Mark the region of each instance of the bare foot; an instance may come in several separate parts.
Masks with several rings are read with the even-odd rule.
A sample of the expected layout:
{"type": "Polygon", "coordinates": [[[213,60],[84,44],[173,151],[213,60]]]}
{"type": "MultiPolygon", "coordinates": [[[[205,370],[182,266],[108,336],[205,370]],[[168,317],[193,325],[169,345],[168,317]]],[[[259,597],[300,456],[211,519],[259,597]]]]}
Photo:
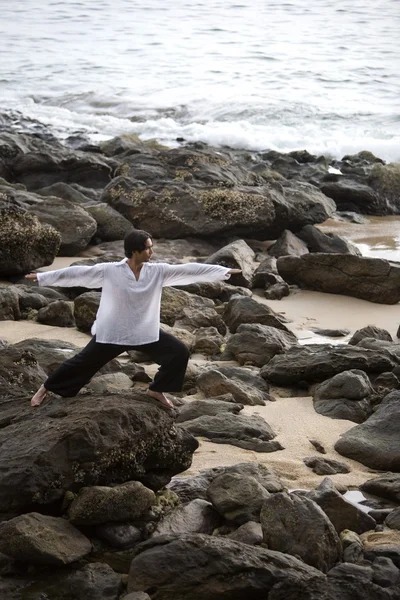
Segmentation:
{"type": "Polygon", "coordinates": [[[155,391],[149,389],[145,392],[153,398],[154,398],[160,402],[160,403],[169,408],[174,408],[174,405],[163,393],[155,391]]]}
{"type": "Polygon", "coordinates": [[[39,389],[32,398],[31,401],[31,406],[34,407],[39,406],[45,399],[47,395],[48,391],[44,386],[43,384],[39,389]]]}

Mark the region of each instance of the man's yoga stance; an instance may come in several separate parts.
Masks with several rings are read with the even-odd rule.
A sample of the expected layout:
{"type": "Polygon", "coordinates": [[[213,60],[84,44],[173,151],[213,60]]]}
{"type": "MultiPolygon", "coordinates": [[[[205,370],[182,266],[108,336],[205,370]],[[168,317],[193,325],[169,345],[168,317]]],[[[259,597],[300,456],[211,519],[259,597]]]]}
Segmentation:
{"type": "Polygon", "coordinates": [[[184,285],[196,282],[210,282],[228,279],[230,275],[241,271],[220,266],[195,263],[174,265],[150,262],[153,251],[152,236],[145,231],[134,230],[125,237],[124,246],[126,258],[120,262],[102,263],[92,266],[74,266],[54,271],[27,274],[26,278],[36,280],[42,286],[52,286],[102,288],[101,300],[92,332],[94,336],[85,348],[76,355],[62,363],[48,378],[31,399],[31,406],[40,406],[49,391],[67,398],[75,396],[105,364],[126,350],[139,350],[146,353],[160,367],[146,393],[168,407],[174,406],[164,393],[181,391],[188,361],[189,353],[185,344],[173,336],[160,330],[160,312],[162,288],[166,286],[184,285]]]}

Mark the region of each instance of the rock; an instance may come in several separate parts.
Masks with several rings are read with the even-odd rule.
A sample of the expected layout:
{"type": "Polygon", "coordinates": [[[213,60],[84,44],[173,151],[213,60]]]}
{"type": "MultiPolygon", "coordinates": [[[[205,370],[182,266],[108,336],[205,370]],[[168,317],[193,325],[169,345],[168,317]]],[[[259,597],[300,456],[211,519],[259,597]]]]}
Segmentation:
{"type": "MultiPolygon", "coordinates": [[[[0,348],[0,380],[1,384],[0,393],[0,397],[11,399],[13,397],[24,395],[32,395],[47,378],[46,374],[31,353],[17,348],[10,347],[0,348]]],[[[5,416],[4,406],[3,408],[3,416],[5,416]]]]}
{"type": "Polygon", "coordinates": [[[91,552],[92,546],[89,540],[65,519],[34,513],[30,513],[13,518],[0,524],[0,550],[16,560],[27,563],[50,565],[66,565],[82,558],[91,552]]]}
{"type": "Polygon", "coordinates": [[[358,581],[360,586],[368,582],[372,582],[373,574],[372,568],[369,566],[344,562],[339,564],[338,564],[329,571],[328,574],[329,577],[334,577],[342,579],[350,578],[354,578],[358,581]]]}
{"type": "Polygon", "coordinates": [[[395,163],[385,164],[375,163],[369,175],[369,184],[380,198],[382,203],[385,202],[387,211],[379,214],[392,214],[398,212],[400,192],[400,163],[395,163]]]}
{"type": "Polygon", "coordinates": [[[331,459],[327,459],[319,457],[307,457],[303,459],[303,461],[307,467],[311,468],[313,472],[319,475],[330,475],[340,473],[350,473],[350,468],[342,462],[331,459]]]}
{"type": "Polygon", "coordinates": [[[264,405],[270,398],[268,384],[259,376],[258,371],[254,371],[241,367],[214,367],[203,371],[198,377],[196,383],[200,390],[204,393],[207,398],[214,397],[222,394],[231,393],[237,403],[248,405],[264,405]]]}
{"type": "Polygon", "coordinates": [[[155,499],[155,494],[137,481],[131,481],[115,487],[98,486],[86,487],[81,489],[69,508],[68,514],[70,522],[77,525],[95,525],[113,522],[133,521],[141,516],[151,505],[155,499]]]}
{"type": "Polygon", "coordinates": [[[323,183],[320,189],[328,197],[333,199],[336,204],[338,210],[343,211],[356,211],[366,215],[377,215],[394,214],[387,210],[386,203],[380,201],[377,195],[369,185],[358,182],[352,178],[335,181],[328,181],[323,183]]]}
{"type": "Polygon", "coordinates": [[[271,495],[254,477],[227,472],[216,477],[210,484],[207,491],[207,497],[219,514],[226,520],[241,524],[251,521],[260,522],[260,512],[264,501],[271,495]]]}
{"type": "Polygon", "coordinates": [[[386,330],[373,325],[369,325],[356,331],[348,342],[348,344],[352,345],[356,345],[365,338],[373,338],[379,340],[385,340],[393,343],[392,335],[386,330]]]}
{"type": "Polygon", "coordinates": [[[314,440],[309,440],[310,442],[319,453],[325,454],[327,453],[323,445],[317,440],[312,439],[314,440]]]}
{"type": "Polygon", "coordinates": [[[281,235],[277,241],[268,249],[268,255],[276,257],[291,255],[292,256],[300,256],[309,252],[306,244],[289,230],[285,230],[281,235]]]}
{"type": "Polygon", "coordinates": [[[260,545],[263,540],[262,528],[259,522],[252,521],[248,521],[239,527],[234,531],[230,535],[229,533],[227,537],[235,541],[252,545],[260,545]]]}
{"type": "Polygon", "coordinates": [[[196,343],[196,338],[197,334],[192,333],[186,329],[177,327],[172,327],[164,323],[163,323],[161,327],[162,330],[176,337],[185,344],[188,348],[191,353],[193,351],[196,343]]]}
{"type": "Polygon", "coordinates": [[[173,415],[143,394],[131,392],[125,394],[103,396],[93,395],[66,400],[56,398],[32,412],[25,397],[20,402],[14,401],[10,407],[2,411],[3,425],[0,431],[0,512],[10,511],[21,512],[29,509],[33,504],[50,505],[62,498],[66,491],[78,492],[84,486],[108,486],[136,480],[153,489],[159,489],[168,483],[173,475],[190,467],[193,452],[198,446],[197,441],[180,427],[174,428],[173,415]]]}
{"type": "Polygon", "coordinates": [[[290,293],[290,289],[287,283],[283,281],[283,279],[276,275],[276,281],[271,284],[267,284],[264,291],[264,298],[271,300],[280,300],[284,297],[288,296],[290,293]]]}
{"type": "Polygon", "coordinates": [[[400,473],[384,473],[373,479],[368,480],[360,486],[361,491],[365,491],[366,493],[390,500],[400,504],[400,473]]]}
{"type": "Polygon", "coordinates": [[[383,531],[367,531],[360,536],[363,543],[364,555],[367,560],[373,560],[377,557],[383,557],[390,558],[396,566],[398,568],[400,568],[400,531],[390,529],[386,529],[383,531]]]}
{"type": "Polygon", "coordinates": [[[215,310],[215,306],[212,300],[198,296],[170,287],[164,287],[161,302],[161,323],[186,329],[192,332],[201,327],[215,327],[223,336],[226,332],[226,327],[221,317],[215,310]]]}
{"type": "Polygon", "coordinates": [[[374,559],[372,564],[373,578],[373,582],[381,587],[385,588],[393,586],[400,583],[400,570],[396,567],[391,559],[383,556],[379,556],[374,559]]]}
{"type": "Polygon", "coordinates": [[[86,195],[77,189],[66,183],[60,181],[43,188],[38,189],[36,193],[42,196],[54,196],[83,206],[90,201],[90,196],[86,195]]]}
{"type": "Polygon", "coordinates": [[[200,534],[192,534],[174,538],[154,538],[140,545],[131,564],[127,591],[137,591],[157,589],[157,594],[165,600],[222,600],[226,598],[238,598],[242,597],[257,598],[265,597],[277,583],[283,579],[296,582],[307,581],[322,576],[319,572],[293,557],[262,548],[240,543],[225,538],[208,536],[200,534]]]}
{"type": "Polygon", "coordinates": [[[337,235],[330,233],[326,234],[322,232],[316,227],[312,225],[305,225],[296,235],[303,241],[310,252],[325,253],[350,254],[361,256],[360,250],[352,243],[337,235]]]}
{"type": "Polygon", "coordinates": [[[179,414],[176,420],[177,423],[192,420],[204,415],[214,416],[220,414],[230,413],[237,414],[243,409],[243,405],[235,403],[231,403],[215,400],[217,399],[210,399],[208,400],[196,400],[188,403],[179,408],[179,414]]]}
{"type": "Polygon", "coordinates": [[[74,314],[70,303],[63,300],[57,300],[38,310],[37,320],[41,323],[53,326],[62,327],[75,327],[75,323],[74,314]]]}
{"type": "Polygon", "coordinates": [[[288,329],[284,324],[279,316],[270,308],[251,298],[233,296],[226,305],[223,315],[223,319],[228,326],[231,333],[235,333],[240,325],[245,324],[257,324],[275,328],[285,332],[293,336],[293,340],[296,340],[295,336],[288,329]]]}
{"type": "Polygon", "coordinates": [[[218,513],[209,502],[202,499],[195,499],[178,507],[158,523],[152,537],[171,534],[178,536],[182,534],[199,533],[211,534],[221,523],[221,519],[218,513]]]}
{"type": "Polygon", "coordinates": [[[240,365],[250,364],[260,367],[266,364],[277,354],[282,354],[288,349],[297,344],[297,340],[294,334],[280,330],[274,327],[267,326],[254,323],[255,324],[243,324],[239,326],[235,333],[229,337],[222,358],[234,357],[240,365]]]}
{"type": "Polygon", "coordinates": [[[121,392],[131,389],[133,384],[131,378],[126,374],[122,372],[118,372],[116,373],[111,373],[95,376],[85,387],[97,394],[105,394],[121,392]]]}
{"type": "Polygon", "coordinates": [[[376,411],[362,424],[352,428],[343,434],[334,447],[338,453],[357,461],[371,468],[386,471],[400,471],[400,457],[398,441],[398,433],[400,426],[400,392],[396,391],[386,396],[376,411]]]}
{"type": "Polygon", "coordinates": [[[0,272],[1,276],[19,275],[33,271],[38,268],[52,264],[60,246],[61,236],[54,228],[40,223],[36,216],[19,207],[0,203],[0,272]]]}
{"type": "Polygon", "coordinates": [[[301,582],[297,584],[289,582],[284,580],[275,587],[269,595],[268,600],[375,600],[397,600],[398,590],[393,589],[393,596],[388,590],[384,590],[378,586],[365,579],[361,582],[353,576],[345,579],[337,577],[328,577],[324,580],[314,580],[305,583],[301,582]]]}
{"type": "Polygon", "coordinates": [[[85,209],[95,220],[97,224],[97,229],[95,233],[96,240],[107,241],[112,241],[124,239],[125,235],[130,232],[133,228],[132,224],[122,215],[117,211],[107,204],[103,203],[96,203],[94,204],[86,204],[85,209]]]}
{"type": "Polygon", "coordinates": [[[200,353],[210,356],[215,356],[220,354],[224,339],[222,335],[218,331],[215,327],[201,327],[196,331],[196,335],[194,347],[194,351],[200,353]]]}
{"type": "Polygon", "coordinates": [[[0,321],[9,320],[19,320],[21,317],[19,302],[19,296],[16,290],[11,286],[4,286],[0,285],[0,321]]]}
{"type": "Polygon", "coordinates": [[[323,336],[336,338],[339,337],[343,337],[349,334],[351,330],[345,329],[336,329],[314,328],[310,328],[311,331],[319,335],[323,336]]]}
{"type": "MultiPolygon", "coordinates": [[[[218,281],[216,282],[203,282],[195,283],[183,286],[174,286],[177,288],[193,294],[211,299],[215,301],[218,300],[222,302],[228,302],[233,295],[252,297],[252,292],[248,288],[232,285],[231,285],[225,281],[218,281]]],[[[188,251],[193,254],[193,249],[188,251]]]]}
{"type": "Polygon", "coordinates": [[[347,530],[360,534],[371,529],[375,529],[376,524],[375,520],[357,506],[348,501],[339,493],[330,479],[326,478],[314,489],[307,493],[307,497],[317,503],[328,517],[335,528],[338,535],[347,530]]]}
{"type": "Polygon", "coordinates": [[[131,548],[136,545],[140,541],[142,541],[142,532],[134,525],[124,522],[126,523],[109,523],[98,525],[95,530],[96,532],[96,536],[114,548],[119,549],[126,549],[131,548]]]}
{"type": "Polygon", "coordinates": [[[314,408],[318,413],[332,418],[345,419],[360,423],[364,422],[372,412],[371,401],[375,394],[368,377],[365,372],[355,369],[339,373],[331,378],[316,386],[314,392],[314,408]]]}
{"type": "Polygon", "coordinates": [[[202,416],[190,421],[186,421],[180,425],[195,436],[205,437],[215,443],[231,444],[232,445],[261,452],[272,452],[283,448],[278,441],[270,441],[277,436],[264,419],[256,415],[246,416],[238,416],[228,413],[212,416],[202,416]]]}
{"type": "Polygon", "coordinates": [[[400,299],[400,267],[383,259],[368,258],[345,254],[329,254],[311,253],[300,257],[288,256],[280,257],[277,261],[278,272],[287,283],[297,285],[301,288],[323,292],[346,295],[382,304],[396,304],[400,299]]]}
{"type": "Polygon", "coordinates": [[[261,513],[261,522],[263,533],[263,538],[269,549],[288,554],[300,556],[305,563],[325,572],[329,570],[340,560],[342,548],[340,540],[332,524],[327,516],[317,504],[309,499],[283,493],[278,493],[270,496],[264,503],[261,513]],[[310,545],[310,539],[314,541],[310,545]]]}
{"type": "Polygon", "coordinates": [[[92,291],[81,294],[74,299],[74,314],[77,328],[81,331],[86,332],[90,332],[96,317],[100,302],[101,292],[92,291]]]}
{"type": "Polygon", "coordinates": [[[399,508],[392,510],[386,518],[384,522],[385,525],[390,528],[400,530],[400,506],[399,508]]]}
{"type": "MultiPolygon", "coordinates": [[[[39,600],[42,598],[69,600],[119,600],[124,587],[121,580],[121,576],[114,572],[109,565],[100,563],[89,563],[79,569],[68,573],[60,572],[55,576],[51,576],[48,584],[40,585],[41,591],[40,596],[31,596],[33,600],[39,600]],[[62,596],[58,595],[62,592],[62,596]]],[[[33,592],[28,592],[30,596],[33,592]]]]}
{"type": "Polygon", "coordinates": [[[254,263],[255,257],[255,253],[247,244],[244,240],[237,240],[224,247],[208,257],[206,263],[221,265],[234,269],[240,269],[242,273],[231,275],[229,282],[246,288],[250,287],[255,267],[254,263]]]}
{"type": "Polygon", "coordinates": [[[380,373],[393,370],[395,363],[390,357],[386,350],[376,351],[344,345],[317,344],[319,345],[299,346],[293,346],[283,354],[276,355],[260,370],[260,375],[269,382],[277,385],[290,386],[304,381],[310,383],[323,381],[341,372],[356,369],[369,373],[380,373]]]}
{"type": "Polygon", "coordinates": [[[269,256],[266,258],[264,258],[254,272],[253,277],[252,284],[251,288],[265,288],[266,284],[271,284],[271,282],[275,283],[276,281],[275,277],[279,277],[276,267],[276,258],[269,256]]]}

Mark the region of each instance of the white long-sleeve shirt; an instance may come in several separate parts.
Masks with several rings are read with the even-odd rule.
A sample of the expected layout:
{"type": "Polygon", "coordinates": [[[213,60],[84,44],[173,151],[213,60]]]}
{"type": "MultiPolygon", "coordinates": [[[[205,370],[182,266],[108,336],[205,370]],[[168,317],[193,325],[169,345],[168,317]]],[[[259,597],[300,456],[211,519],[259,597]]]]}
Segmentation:
{"type": "Polygon", "coordinates": [[[163,286],[184,285],[199,282],[210,282],[224,280],[230,277],[228,268],[216,265],[193,263],[178,265],[171,265],[164,263],[144,263],[141,269],[139,278],[137,281],[125,258],[122,262],[102,263],[92,266],[74,266],[52,271],[37,273],[39,286],[60,286],[67,287],[80,286],[90,288],[102,288],[100,304],[92,330],[92,334],[96,334],[96,341],[100,343],[109,343],[123,345],[141,345],[157,341],[159,337],[161,298],[163,286]]]}

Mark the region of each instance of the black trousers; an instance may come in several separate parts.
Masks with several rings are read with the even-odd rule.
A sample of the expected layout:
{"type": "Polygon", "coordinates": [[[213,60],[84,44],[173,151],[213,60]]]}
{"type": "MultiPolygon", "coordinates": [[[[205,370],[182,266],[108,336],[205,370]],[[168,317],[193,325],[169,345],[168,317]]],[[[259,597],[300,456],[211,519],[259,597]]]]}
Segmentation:
{"type": "Polygon", "coordinates": [[[173,336],[160,330],[160,336],[158,341],[143,345],[127,346],[113,344],[97,343],[95,337],[76,355],[62,363],[49,377],[43,385],[47,390],[64,397],[71,397],[76,395],[105,364],[126,350],[138,350],[147,354],[152,360],[161,366],[148,388],[160,392],[177,392],[181,391],[189,357],[189,351],[185,344],[173,336]]]}

